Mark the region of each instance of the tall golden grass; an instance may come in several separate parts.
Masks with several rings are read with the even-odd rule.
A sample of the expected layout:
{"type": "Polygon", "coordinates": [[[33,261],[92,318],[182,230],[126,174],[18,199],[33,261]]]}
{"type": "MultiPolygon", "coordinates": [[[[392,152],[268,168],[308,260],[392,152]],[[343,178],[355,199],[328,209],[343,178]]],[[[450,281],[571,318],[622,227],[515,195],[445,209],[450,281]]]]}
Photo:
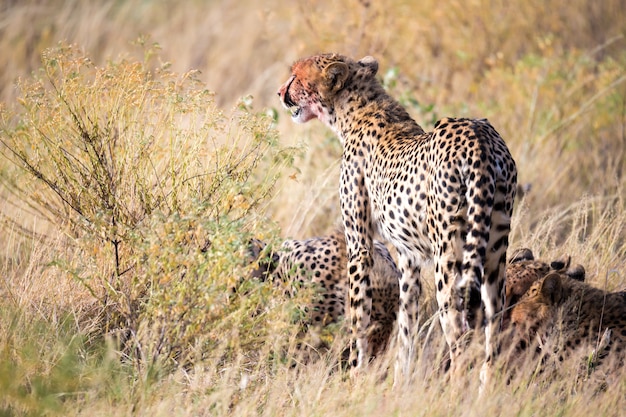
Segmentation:
{"type": "Polygon", "coordinates": [[[0,414],[6,415],[458,415],[621,415],[626,406],[626,373],[616,370],[606,387],[596,379],[582,380],[578,374],[581,358],[575,358],[550,379],[534,375],[535,362],[520,369],[511,380],[498,376],[488,396],[478,399],[475,370],[451,382],[439,371],[444,350],[435,317],[431,272],[426,268],[422,321],[433,332],[420,343],[413,384],[392,390],[388,369],[393,368],[394,348],[354,381],[337,369],[345,337],[338,332],[332,349],[312,364],[296,366],[300,299],[286,300],[270,285],[245,279],[246,238],[306,237],[325,233],[339,221],[337,190],[341,145],[319,122],[297,127],[280,108],[275,95],[293,60],[317,52],[335,51],[358,57],[371,54],[380,60],[380,78],[427,130],[438,116],[488,117],[507,142],[518,165],[520,183],[531,184],[531,191],[516,204],[511,247],[527,246],[544,259],[569,254],[586,268],[589,283],[612,290],[626,289],[626,11],[621,0],[479,1],[312,1],[142,1],[5,1],[0,6],[0,110],[2,114],[0,170],[3,226],[0,235],[0,414]],[[107,133],[123,128],[128,142],[109,155],[128,170],[112,182],[99,184],[99,171],[74,169],[65,155],[70,154],[85,167],[98,165],[82,149],[80,126],[107,133]],[[68,193],[90,210],[82,218],[58,199],[60,195],[24,170],[24,160],[34,162],[48,178],[64,178],[68,193]],[[43,69],[60,47],[72,52],[56,58],[86,65],[59,78],[43,69]],[[50,79],[66,80],[64,94],[52,94],[50,79]],[[121,203],[115,211],[105,204],[112,195],[121,203]],[[112,212],[125,221],[111,227],[112,212]],[[165,197],[161,206],[148,199],[165,197]],[[108,131],[105,120],[117,120],[108,131]]]}

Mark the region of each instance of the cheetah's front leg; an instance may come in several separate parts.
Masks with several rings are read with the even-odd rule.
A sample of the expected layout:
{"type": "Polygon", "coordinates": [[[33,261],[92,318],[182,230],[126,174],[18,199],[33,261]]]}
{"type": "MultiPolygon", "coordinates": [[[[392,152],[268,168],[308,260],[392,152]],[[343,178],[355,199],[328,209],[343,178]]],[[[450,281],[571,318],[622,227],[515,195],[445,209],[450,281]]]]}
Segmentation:
{"type": "Polygon", "coordinates": [[[354,371],[364,366],[369,358],[369,352],[367,344],[367,330],[369,325],[372,305],[372,293],[370,279],[370,273],[372,269],[372,257],[371,253],[373,238],[373,233],[369,207],[370,207],[368,193],[364,190],[355,190],[351,184],[359,184],[364,182],[364,176],[362,168],[358,163],[348,165],[343,161],[340,182],[351,186],[340,187],[340,199],[348,259],[347,266],[347,272],[349,285],[351,342],[350,347],[350,365],[354,371]]]}
{"type": "Polygon", "coordinates": [[[367,330],[370,320],[372,305],[372,294],[370,278],[370,273],[372,265],[372,260],[371,253],[366,249],[355,250],[348,247],[348,262],[347,267],[350,289],[349,288],[351,334],[350,365],[354,373],[356,369],[362,368],[369,358],[369,353],[367,339],[367,330]]]}

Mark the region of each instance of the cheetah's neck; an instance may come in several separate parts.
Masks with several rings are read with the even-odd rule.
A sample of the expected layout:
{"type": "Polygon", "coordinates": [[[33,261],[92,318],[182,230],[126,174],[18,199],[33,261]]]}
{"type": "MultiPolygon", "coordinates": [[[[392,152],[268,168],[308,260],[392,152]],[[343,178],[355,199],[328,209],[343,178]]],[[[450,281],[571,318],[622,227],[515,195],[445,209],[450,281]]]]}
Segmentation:
{"type": "Polygon", "coordinates": [[[338,96],[333,107],[333,111],[329,112],[326,123],[338,136],[344,145],[357,139],[358,143],[374,145],[383,137],[387,140],[397,138],[417,137],[425,132],[400,104],[380,87],[371,89],[357,89],[353,91],[347,89],[345,93],[338,96]]]}

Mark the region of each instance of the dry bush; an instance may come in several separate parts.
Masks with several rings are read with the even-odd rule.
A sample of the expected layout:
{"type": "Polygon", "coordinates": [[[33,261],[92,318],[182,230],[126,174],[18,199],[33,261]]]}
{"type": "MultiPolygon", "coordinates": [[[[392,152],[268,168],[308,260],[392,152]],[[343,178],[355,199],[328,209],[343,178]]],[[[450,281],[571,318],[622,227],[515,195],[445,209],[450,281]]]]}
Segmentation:
{"type": "MultiPolygon", "coordinates": [[[[251,231],[273,234],[273,225],[256,213],[263,208],[282,167],[291,163],[291,149],[279,146],[272,119],[256,113],[243,101],[228,117],[216,107],[211,93],[189,73],[177,75],[164,66],[152,71],[146,63],[129,60],[112,61],[100,68],[73,46],[62,46],[44,52],[42,72],[20,83],[19,107],[2,108],[0,146],[6,165],[5,184],[17,201],[52,224],[50,234],[38,243],[52,260],[43,265],[33,253],[28,259],[35,268],[21,270],[34,285],[68,289],[73,304],[58,303],[65,295],[24,291],[17,282],[4,281],[3,289],[13,298],[1,310],[14,305],[27,315],[49,317],[51,312],[68,315],[78,337],[88,336],[91,344],[98,346],[110,338],[123,356],[142,376],[211,359],[218,365],[244,356],[253,367],[272,366],[273,361],[283,361],[298,323],[297,300],[283,300],[279,291],[270,285],[245,278],[249,268],[242,262],[251,231]],[[81,300],[67,283],[71,277],[92,295],[81,300]],[[37,308],[32,302],[58,304],[50,308],[37,308]],[[280,333],[283,337],[267,341],[280,333]]],[[[5,214],[5,222],[27,237],[42,232],[24,227],[18,218],[5,214]]],[[[5,340],[5,349],[15,349],[13,329],[5,340]]],[[[154,47],[146,48],[146,59],[153,59],[154,47]]],[[[26,320],[18,313],[16,320],[26,320]]]]}

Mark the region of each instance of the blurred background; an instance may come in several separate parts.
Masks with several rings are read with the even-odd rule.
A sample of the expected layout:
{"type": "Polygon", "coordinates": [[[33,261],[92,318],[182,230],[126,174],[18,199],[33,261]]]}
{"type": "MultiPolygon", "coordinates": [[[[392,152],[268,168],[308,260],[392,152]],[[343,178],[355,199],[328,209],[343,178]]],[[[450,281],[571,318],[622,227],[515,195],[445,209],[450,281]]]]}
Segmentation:
{"type": "Polygon", "coordinates": [[[561,0],[383,1],[349,0],[341,2],[319,0],[277,1],[164,1],[4,0],[0,9],[0,98],[8,103],[16,97],[15,80],[38,70],[42,51],[62,41],[78,45],[97,65],[122,57],[136,58],[142,51],[132,44],[140,36],[160,45],[162,59],[170,62],[174,71],[200,70],[200,78],[216,96],[217,103],[227,110],[243,97],[252,98],[254,109],[277,109],[281,142],[304,145],[298,172],[292,172],[275,198],[281,201],[271,214],[291,237],[322,233],[337,216],[336,191],[340,146],[327,129],[316,123],[294,127],[274,96],[279,85],[287,78],[290,64],[298,58],[320,52],[337,52],[358,58],[370,54],[380,61],[380,76],[392,94],[401,100],[427,131],[438,117],[449,116],[487,117],[506,139],[519,165],[520,183],[532,185],[532,206],[542,215],[546,208],[578,202],[584,195],[609,194],[623,186],[626,40],[626,9],[622,0],[561,0]]]}

